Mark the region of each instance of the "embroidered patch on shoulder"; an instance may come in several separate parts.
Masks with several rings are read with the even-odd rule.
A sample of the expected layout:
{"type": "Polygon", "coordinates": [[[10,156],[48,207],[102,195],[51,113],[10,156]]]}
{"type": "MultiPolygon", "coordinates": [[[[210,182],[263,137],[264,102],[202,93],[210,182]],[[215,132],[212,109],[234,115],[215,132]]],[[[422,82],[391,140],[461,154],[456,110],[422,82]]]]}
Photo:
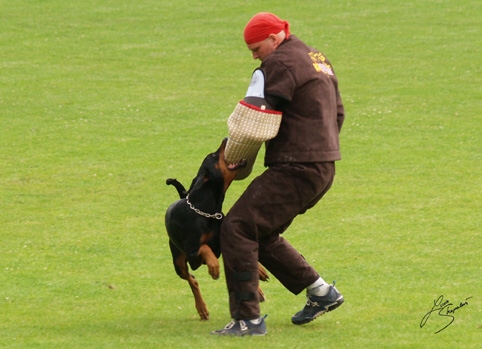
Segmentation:
{"type": "Polygon", "coordinates": [[[316,52],[310,52],[309,55],[313,63],[313,67],[317,72],[321,72],[329,76],[333,76],[334,74],[331,65],[326,62],[326,58],[322,53],[316,52]]]}

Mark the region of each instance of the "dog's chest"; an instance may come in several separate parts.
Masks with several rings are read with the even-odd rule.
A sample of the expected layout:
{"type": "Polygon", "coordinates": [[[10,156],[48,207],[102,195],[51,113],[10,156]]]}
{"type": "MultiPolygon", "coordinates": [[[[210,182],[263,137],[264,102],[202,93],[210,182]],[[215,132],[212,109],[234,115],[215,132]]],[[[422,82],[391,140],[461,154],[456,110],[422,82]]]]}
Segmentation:
{"type": "Polygon", "coordinates": [[[203,242],[209,244],[214,239],[219,239],[219,233],[221,224],[221,220],[204,217],[200,215],[190,208],[185,199],[181,199],[173,203],[167,210],[165,219],[166,229],[170,239],[179,249],[188,255],[197,254],[200,246],[203,242]]]}

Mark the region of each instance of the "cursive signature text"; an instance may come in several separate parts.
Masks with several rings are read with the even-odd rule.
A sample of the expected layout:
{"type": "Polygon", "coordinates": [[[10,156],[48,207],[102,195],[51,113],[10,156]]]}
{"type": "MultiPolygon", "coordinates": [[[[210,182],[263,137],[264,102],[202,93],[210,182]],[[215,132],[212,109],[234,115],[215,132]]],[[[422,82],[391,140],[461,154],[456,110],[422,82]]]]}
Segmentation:
{"type": "Polygon", "coordinates": [[[424,327],[427,322],[432,314],[435,313],[439,316],[444,318],[448,321],[446,325],[434,333],[439,333],[452,324],[455,320],[455,312],[461,308],[466,306],[470,303],[467,301],[473,297],[466,298],[465,301],[461,302],[457,305],[455,305],[448,300],[444,300],[444,296],[442,295],[437,298],[437,299],[433,301],[433,305],[431,310],[425,314],[420,323],[420,328],[424,327]]]}

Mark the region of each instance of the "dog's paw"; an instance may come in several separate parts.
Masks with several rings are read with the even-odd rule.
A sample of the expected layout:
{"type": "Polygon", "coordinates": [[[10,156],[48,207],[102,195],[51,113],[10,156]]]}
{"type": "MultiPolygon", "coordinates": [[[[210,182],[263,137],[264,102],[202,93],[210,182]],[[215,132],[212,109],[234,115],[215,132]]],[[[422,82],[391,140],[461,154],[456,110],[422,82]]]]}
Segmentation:
{"type": "Polygon", "coordinates": [[[199,250],[198,254],[202,256],[208,268],[208,271],[211,276],[215,280],[219,278],[220,272],[219,262],[217,258],[214,254],[209,246],[205,244],[202,244],[199,250]]]}
{"type": "Polygon", "coordinates": [[[201,320],[205,321],[208,320],[209,320],[209,312],[206,305],[202,300],[200,304],[197,304],[196,302],[196,308],[201,320]]]}
{"type": "Polygon", "coordinates": [[[260,302],[262,302],[266,301],[266,297],[264,293],[261,288],[258,287],[258,293],[260,302]]]}
{"type": "Polygon", "coordinates": [[[220,272],[219,263],[216,263],[212,265],[207,264],[209,272],[209,273],[214,280],[215,280],[219,279],[220,275],[220,272]]]}

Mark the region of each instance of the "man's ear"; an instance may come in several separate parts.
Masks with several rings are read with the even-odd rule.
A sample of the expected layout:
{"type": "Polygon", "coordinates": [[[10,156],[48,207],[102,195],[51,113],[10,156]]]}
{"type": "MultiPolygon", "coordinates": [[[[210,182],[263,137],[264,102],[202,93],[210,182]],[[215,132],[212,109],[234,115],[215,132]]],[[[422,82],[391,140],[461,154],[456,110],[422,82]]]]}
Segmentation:
{"type": "Polygon", "coordinates": [[[277,35],[275,34],[270,34],[268,37],[272,40],[274,45],[277,46],[279,45],[279,39],[277,35]]]}
{"type": "Polygon", "coordinates": [[[284,39],[279,35],[275,34],[270,34],[268,38],[269,38],[273,41],[272,42],[275,49],[281,44],[284,39]]]}

